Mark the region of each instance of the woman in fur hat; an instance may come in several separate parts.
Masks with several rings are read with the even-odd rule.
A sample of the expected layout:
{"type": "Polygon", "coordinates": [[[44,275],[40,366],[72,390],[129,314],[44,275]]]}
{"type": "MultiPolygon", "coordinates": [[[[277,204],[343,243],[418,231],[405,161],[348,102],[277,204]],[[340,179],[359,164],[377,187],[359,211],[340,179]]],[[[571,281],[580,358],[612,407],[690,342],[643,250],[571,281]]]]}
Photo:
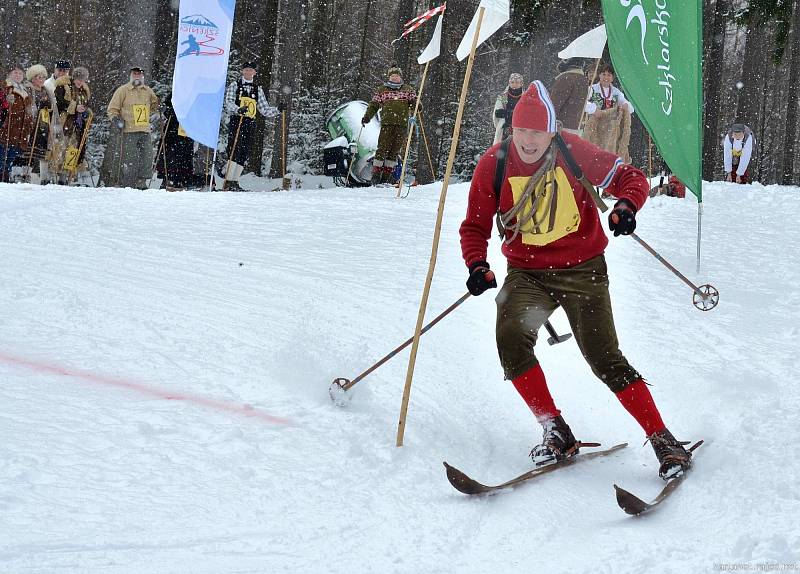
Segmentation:
{"type": "Polygon", "coordinates": [[[86,143],[84,132],[89,126],[89,121],[93,114],[88,104],[91,97],[91,92],[88,85],[89,73],[85,67],[77,66],[70,75],[59,77],[56,81],[55,95],[65,136],[64,142],[58,153],[53,155],[53,168],[58,174],[59,183],[66,184],[72,175],[79,172],[85,172],[87,168],[85,161],[86,143]],[[77,159],[77,170],[66,169],[64,165],[66,152],[70,147],[79,150],[79,155],[77,159]]]}
{"type": "Polygon", "coordinates": [[[47,69],[42,65],[38,64],[30,67],[26,72],[27,88],[32,98],[32,111],[34,129],[31,133],[26,159],[26,180],[30,181],[29,167],[34,159],[39,162],[40,174],[40,182],[45,185],[50,179],[47,159],[54,139],[62,137],[56,101],[53,92],[44,85],[48,75],[47,69]]]}
{"type": "Polygon", "coordinates": [[[28,147],[28,141],[33,129],[32,98],[24,84],[25,72],[21,66],[14,66],[5,81],[3,89],[8,107],[3,132],[0,136],[0,182],[10,182],[11,168],[15,161],[28,147]]]}

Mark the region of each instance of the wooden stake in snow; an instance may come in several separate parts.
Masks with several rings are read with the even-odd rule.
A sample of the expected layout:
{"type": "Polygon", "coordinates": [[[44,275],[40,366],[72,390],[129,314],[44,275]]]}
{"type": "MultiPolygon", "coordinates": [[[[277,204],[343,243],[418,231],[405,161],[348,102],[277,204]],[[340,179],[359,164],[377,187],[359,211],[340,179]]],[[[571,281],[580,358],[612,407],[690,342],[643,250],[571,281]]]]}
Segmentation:
{"type": "MultiPolygon", "coordinates": [[[[400,197],[404,184],[408,158],[410,147],[414,132],[414,124],[410,123],[408,127],[408,135],[403,160],[400,178],[398,182],[398,188],[396,198],[400,197]]],[[[419,90],[417,94],[415,106],[412,117],[416,122],[419,109],[420,103],[430,63],[429,60],[425,65],[421,81],[419,90]]]]}
{"type": "Polygon", "coordinates": [[[451,176],[460,133],[464,108],[482,22],[486,11],[482,5],[479,9],[476,28],[473,37],[461,93],[458,111],[455,122],[448,160],[440,197],[429,266],[418,314],[412,347],[406,377],[396,440],[396,447],[403,446],[404,435],[411,388],[417,352],[433,275],[435,269],[444,209],[449,182],[451,176]]]}

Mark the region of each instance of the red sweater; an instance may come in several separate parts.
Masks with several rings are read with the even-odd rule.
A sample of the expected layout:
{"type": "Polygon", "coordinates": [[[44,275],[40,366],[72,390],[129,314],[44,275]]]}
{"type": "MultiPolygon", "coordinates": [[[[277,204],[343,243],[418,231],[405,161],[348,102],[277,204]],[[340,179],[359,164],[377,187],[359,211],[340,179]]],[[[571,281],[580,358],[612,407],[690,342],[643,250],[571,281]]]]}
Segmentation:
{"type": "MultiPolygon", "coordinates": [[[[602,254],[608,242],[598,212],[590,195],[573,175],[559,153],[557,158],[555,171],[572,186],[572,195],[564,184],[551,211],[536,219],[545,221],[539,230],[523,229],[511,244],[502,244],[502,251],[511,267],[532,269],[553,268],[569,268],[602,254]]],[[[622,162],[620,158],[572,134],[562,133],[563,137],[576,161],[590,182],[617,198],[629,200],[639,211],[648,197],[649,185],[643,171],[622,162]]],[[[482,157],[476,167],[470,190],[466,217],[460,228],[462,254],[467,266],[477,261],[486,260],[488,241],[493,233],[496,205],[494,189],[498,144],[490,148],[482,157]]],[[[514,206],[513,183],[518,196],[528,177],[535,173],[541,163],[527,164],[521,160],[512,141],[506,164],[506,173],[501,190],[500,211],[506,212],[514,206]]],[[[511,238],[511,231],[506,231],[506,236],[511,238]]]]}

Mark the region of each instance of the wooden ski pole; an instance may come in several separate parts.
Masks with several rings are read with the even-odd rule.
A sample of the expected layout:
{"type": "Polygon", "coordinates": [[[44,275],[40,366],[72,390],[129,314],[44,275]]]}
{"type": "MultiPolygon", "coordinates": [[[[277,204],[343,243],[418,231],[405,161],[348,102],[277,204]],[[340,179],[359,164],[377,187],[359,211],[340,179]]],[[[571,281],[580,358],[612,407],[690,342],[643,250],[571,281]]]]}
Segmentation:
{"type": "Polygon", "coordinates": [[[426,134],[424,127],[424,123],[422,119],[422,112],[420,111],[418,118],[420,129],[422,135],[425,148],[429,163],[429,166],[434,180],[437,179],[437,175],[436,170],[432,161],[432,157],[430,151],[426,134]]]}
{"type": "Polygon", "coordinates": [[[84,148],[88,135],[90,129],[93,121],[93,112],[89,111],[89,116],[85,125],[78,148],[78,152],[76,158],[76,166],[73,172],[73,176],[77,177],[78,165],[80,161],[81,154],[84,148]]]}
{"type": "MultiPolygon", "coordinates": [[[[151,174],[156,171],[156,167],[159,159],[163,152],[165,155],[165,139],[167,130],[172,117],[169,117],[162,128],[161,135],[161,139],[158,152],[157,153],[150,171],[151,174]]],[[[165,180],[165,185],[168,180],[167,176],[166,167],[166,158],[164,161],[164,166],[165,170],[164,174],[165,180]]]]}
{"type": "Polygon", "coordinates": [[[205,163],[205,178],[204,182],[207,182],[208,187],[210,192],[211,189],[211,185],[209,169],[209,165],[210,147],[207,147],[205,163]]]}
{"type": "Polygon", "coordinates": [[[166,139],[168,131],[168,127],[172,117],[167,120],[162,139],[162,156],[164,167],[165,189],[169,189],[169,179],[167,158],[166,149],[166,139]]]}
{"type": "MultiPolygon", "coordinates": [[[[395,356],[413,342],[413,336],[412,336],[365,371],[352,380],[344,378],[338,378],[333,381],[333,386],[341,388],[344,392],[348,390],[395,356]]],[[[424,334],[469,298],[471,294],[467,292],[436,317],[423,327],[420,334],[424,334]]]]}
{"type": "Polygon", "coordinates": [[[37,115],[37,119],[34,130],[32,136],[31,148],[27,165],[25,178],[30,178],[32,161],[33,157],[36,147],[38,132],[38,128],[40,123],[41,115],[41,111],[40,109],[37,115]]]}
{"type": "Polygon", "coordinates": [[[119,157],[117,177],[116,182],[116,187],[121,187],[122,183],[121,176],[122,178],[122,167],[124,155],[124,126],[119,130],[120,144],[119,157]]]}
{"type": "Polygon", "coordinates": [[[238,143],[239,136],[244,117],[244,115],[240,115],[240,117],[237,128],[234,140],[233,146],[231,149],[230,155],[227,162],[224,176],[223,180],[222,191],[225,191],[225,186],[227,182],[227,178],[232,160],[232,159],[235,154],[238,143]]]}
{"type": "Polygon", "coordinates": [[[432,280],[436,264],[440,236],[447,191],[454,163],[471,74],[480,31],[486,9],[482,5],[479,9],[477,22],[462,88],[458,111],[455,122],[448,160],[439,202],[435,229],[428,272],[425,282],[419,309],[412,348],[407,371],[396,440],[396,447],[403,446],[404,434],[416,357],[419,346],[419,342],[432,280]]]}
{"type": "MultiPolygon", "coordinates": [[[[597,71],[601,60],[602,59],[598,58],[593,72],[592,78],[589,84],[589,94],[591,93],[592,87],[594,83],[597,76],[597,71]]],[[[583,126],[586,116],[586,101],[584,101],[584,105],[582,111],[578,126],[579,133],[582,133],[583,126]]],[[[588,93],[587,95],[587,101],[588,99],[588,93]]]]}
{"type": "MultiPolygon", "coordinates": [[[[0,170],[0,183],[6,179],[6,174],[9,152],[10,137],[12,114],[9,107],[6,119],[7,125],[7,132],[4,149],[4,155],[2,167],[2,170],[0,170]]],[[[9,167],[8,172],[8,179],[9,184],[11,179],[10,174],[11,171],[9,167]]]]}
{"type": "Polygon", "coordinates": [[[286,174],[286,167],[287,145],[286,138],[287,140],[286,127],[286,112],[284,109],[281,113],[281,137],[282,141],[281,145],[282,161],[282,187],[285,191],[289,189],[291,180],[287,181],[286,174]]]}
{"type": "Polygon", "coordinates": [[[408,127],[408,133],[401,171],[396,198],[399,198],[404,184],[409,152],[414,132],[414,125],[413,121],[417,121],[417,116],[419,112],[419,108],[430,63],[429,60],[425,65],[421,81],[419,90],[417,94],[414,110],[412,116],[413,120],[408,127]]]}

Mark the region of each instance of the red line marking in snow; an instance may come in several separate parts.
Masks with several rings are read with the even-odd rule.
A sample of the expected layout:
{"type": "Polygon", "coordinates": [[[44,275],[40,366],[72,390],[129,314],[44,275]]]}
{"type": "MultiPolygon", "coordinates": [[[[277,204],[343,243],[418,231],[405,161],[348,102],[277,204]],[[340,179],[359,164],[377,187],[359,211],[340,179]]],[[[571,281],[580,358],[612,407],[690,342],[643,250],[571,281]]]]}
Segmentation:
{"type": "Polygon", "coordinates": [[[165,400],[183,401],[205,407],[210,409],[255,419],[275,424],[288,425],[293,423],[288,419],[270,415],[261,411],[255,410],[252,406],[190,394],[164,390],[141,383],[65,367],[53,364],[32,361],[23,358],[0,353],[0,362],[17,366],[23,367],[34,372],[76,378],[92,383],[125,389],[149,396],[165,400]]]}

